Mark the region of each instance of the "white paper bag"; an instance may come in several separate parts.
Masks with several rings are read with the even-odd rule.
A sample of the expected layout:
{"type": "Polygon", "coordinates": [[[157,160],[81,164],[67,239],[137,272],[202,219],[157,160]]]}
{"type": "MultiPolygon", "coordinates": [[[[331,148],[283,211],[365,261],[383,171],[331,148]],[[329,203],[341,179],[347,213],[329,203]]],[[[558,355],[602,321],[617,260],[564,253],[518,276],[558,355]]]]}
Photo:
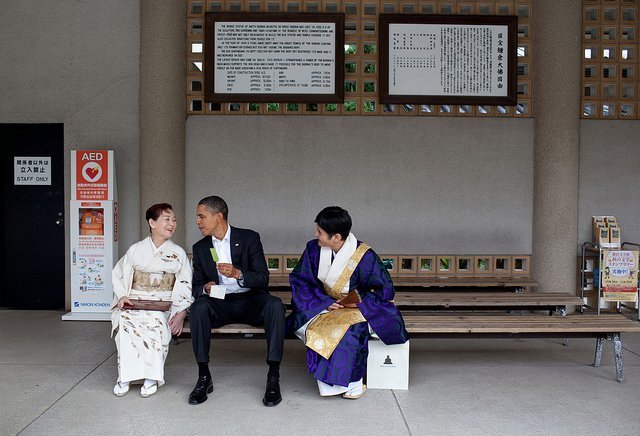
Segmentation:
{"type": "Polygon", "coordinates": [[[403,344],[393,345],[385,345],[382,341],[378,340],[370,339],[368,343],[369,354],[367,361],[367,387],[374,389],[391,389],[408,390],[409,378],[409,340],[403,344]]]}

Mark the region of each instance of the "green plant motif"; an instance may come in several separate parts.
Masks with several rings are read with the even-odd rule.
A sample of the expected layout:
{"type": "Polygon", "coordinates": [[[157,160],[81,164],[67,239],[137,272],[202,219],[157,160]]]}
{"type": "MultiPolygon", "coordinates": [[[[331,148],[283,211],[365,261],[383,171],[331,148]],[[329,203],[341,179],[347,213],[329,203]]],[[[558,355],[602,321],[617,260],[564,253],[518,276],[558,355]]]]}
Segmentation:
{"type": "Polygon", "coordinates": [[[371,81],[365,81],[364,84],[364,92],[375,92],[375,82],[371,81]]]}
{"type": "Polygon", "coordinates": [[[364,49],[363,47],[364,54],[375,54],[376,52],[376,44],[372,43],[368,43],[370,44],[364,44],[364,49]]]}
{"type": "Polygon", "coordinates": [[[420,261],[420,269],[423,271],[431,271],[432,269],[432,259],[428,258],[422,258],[420,261]]]}
{"type": "Polygon", "coordinates": [[[440,261],[440,271],[446,271],[450,270],[450,259],[448,258],[441,258],[440,261]]]}
{"type": "Polygon", "coordinates": [[[364,71],[365,73],[369,73],[371,74],[376,72],[376,64],[374,63],[365,63],[364,67],[364,71]]]}
{"type": "Polygon", "coordinates": [[[345,72],[348,73],[355,73],[357,69],[357,66],[355,62],[346,62],[345,65],[345,72]]]}
{"type": "Polygon", "coordinates": [[[299,105],[296,103],[287,103],[286,106],[286,111],[289,112],[297,112],[299,109],[299,105]]]}
{"type": "Polygon", "coordinates": [[[364,112],[369,112],[367,113],[375,112],[376,110],[375,102],[373,101],[364,101],[363,104],[363,108],[364,112]]]}
{"type": "Polygon", "coordinates": [[[276,112],[280,110],[280,103],[267,103],[267,111],[272,112],[276,112]]]}
{"type": "Polygon", "coordinates": [[[325,111],[329,112],[333,112],[337,111],[338,107],[339,106],[335,103],[327,103],[329,104],[325,104],[325,111]]]}
{"type": "Polygon", "coordinates": [[[280,266],[280,259],[278,258],[268,258],[267,263],[268,269],[274,270],[278,270],[280,266]]]}
{"type": "Polygon", "coordinates": [[[478,259],[477,260],[477,270],[485,271],[488,270],[487,259],[485,258],[480,258],[478,259]]]}
{"type": "Polygon", "coordinates": [[[286,268],[289,269],[294,269],[296,266],[298,262],[298,258],[294,257],[287,257],[286,260],[286,268]]]}
{"type": "Polygon", "coordinates": [[[357,102],[354,100],[349,100],[344,102],[344,111],[347,112],[352,112],[356,111],[357,107],[357,102]]]}
{"type": "Polygon", "coordinates": [[[260,109],[260,104],[258,103],[249,103],[248,106],[248,110],[251,111],[259,111],[260,109]]]}
{"type": "Polygon", "coordinates": [[[307,103],[306,106],[306,111],[309,112],[317,112],[318,110],[318,104],[316,103],[307,103]]]}
{"type": "Polygon", "coordinates": [[[352,55],[356,54],[357,50],[357,45],[355,44],[345,44],[344,49],[345,47],[345,55],[352,55]]]}
{"type": "Polygon", "coordinates": [[[345,91],[348,92],[356,92],[356,82],[354,81],[345,81],[345,91]]]}

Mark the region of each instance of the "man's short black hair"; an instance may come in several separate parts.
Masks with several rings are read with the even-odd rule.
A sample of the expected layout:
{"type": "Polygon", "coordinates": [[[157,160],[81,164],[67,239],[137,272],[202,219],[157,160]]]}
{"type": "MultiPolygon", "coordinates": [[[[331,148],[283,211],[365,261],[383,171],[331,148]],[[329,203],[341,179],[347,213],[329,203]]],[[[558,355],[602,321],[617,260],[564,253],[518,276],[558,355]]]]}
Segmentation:
{"type": "Polygon", "coordinates": [[[343,240],[346,240],[350,232],[352,225],[352,220],[347,210],[337,206],[325,207],[321,212],[319,212],[315,219],[315,223],[331,237],[335,234],[340,234],[343,240]]]}
{"type": "Polygon", "coordinates": [[[204,205],[208,208],[211,213],[215,214],[219,212],[223,214],[223,218],[226,222],[228,219],[228,207],[225,201],[221,197],[217,196],[209,196],[200,200],[199,205],[204,205]]]}

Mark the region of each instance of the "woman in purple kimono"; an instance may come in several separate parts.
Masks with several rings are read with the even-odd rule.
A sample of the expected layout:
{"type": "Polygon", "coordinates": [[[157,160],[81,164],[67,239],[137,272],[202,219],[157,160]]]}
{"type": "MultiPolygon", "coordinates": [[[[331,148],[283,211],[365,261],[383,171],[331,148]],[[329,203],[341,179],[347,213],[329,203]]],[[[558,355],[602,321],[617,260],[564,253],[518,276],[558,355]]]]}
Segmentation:
{"type": "Polygon", "coordinates": [[[375,334],[387,345],[404,343],[409,339],[402,316],[393,303],[394,291],[390,276],[376,253],[350,233],[352,222],[347,211],[339,207],[327,207],[318,214],[315,220],[317,226],[316,239],[309,241],[300,260],[290,276],[293,310],[288,320],[290,329],[307,345],[307,363],[309,372],[317,379],[320,395],[327,396],[342,394],[344,398],[355,399],[360,398],[366,389],[362,379],[366,372],[366,361],[368,353],[368,341],[371,334],[375,334]]]}

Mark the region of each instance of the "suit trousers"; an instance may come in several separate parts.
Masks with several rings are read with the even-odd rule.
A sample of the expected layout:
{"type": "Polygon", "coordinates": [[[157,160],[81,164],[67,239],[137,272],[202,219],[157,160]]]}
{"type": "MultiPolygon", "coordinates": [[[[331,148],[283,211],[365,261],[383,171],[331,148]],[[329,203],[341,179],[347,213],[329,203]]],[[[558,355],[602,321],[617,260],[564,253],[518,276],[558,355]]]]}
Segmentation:
{"type": "Polygon", "coordinates": [[[198,363],[205,363],[209,361],[211,338],[211,329],[234,323],[242,323],[254,326],[264,326],[267,342],[267,361],[281,361],[283,355],[285,331],[285,308],[280,299],[265,292],[249,291],[238,294],[227,294],[224,300],[212,298],[207,295],[199,296],[191,306],[189,318],[194,354],[198,363]]]}

